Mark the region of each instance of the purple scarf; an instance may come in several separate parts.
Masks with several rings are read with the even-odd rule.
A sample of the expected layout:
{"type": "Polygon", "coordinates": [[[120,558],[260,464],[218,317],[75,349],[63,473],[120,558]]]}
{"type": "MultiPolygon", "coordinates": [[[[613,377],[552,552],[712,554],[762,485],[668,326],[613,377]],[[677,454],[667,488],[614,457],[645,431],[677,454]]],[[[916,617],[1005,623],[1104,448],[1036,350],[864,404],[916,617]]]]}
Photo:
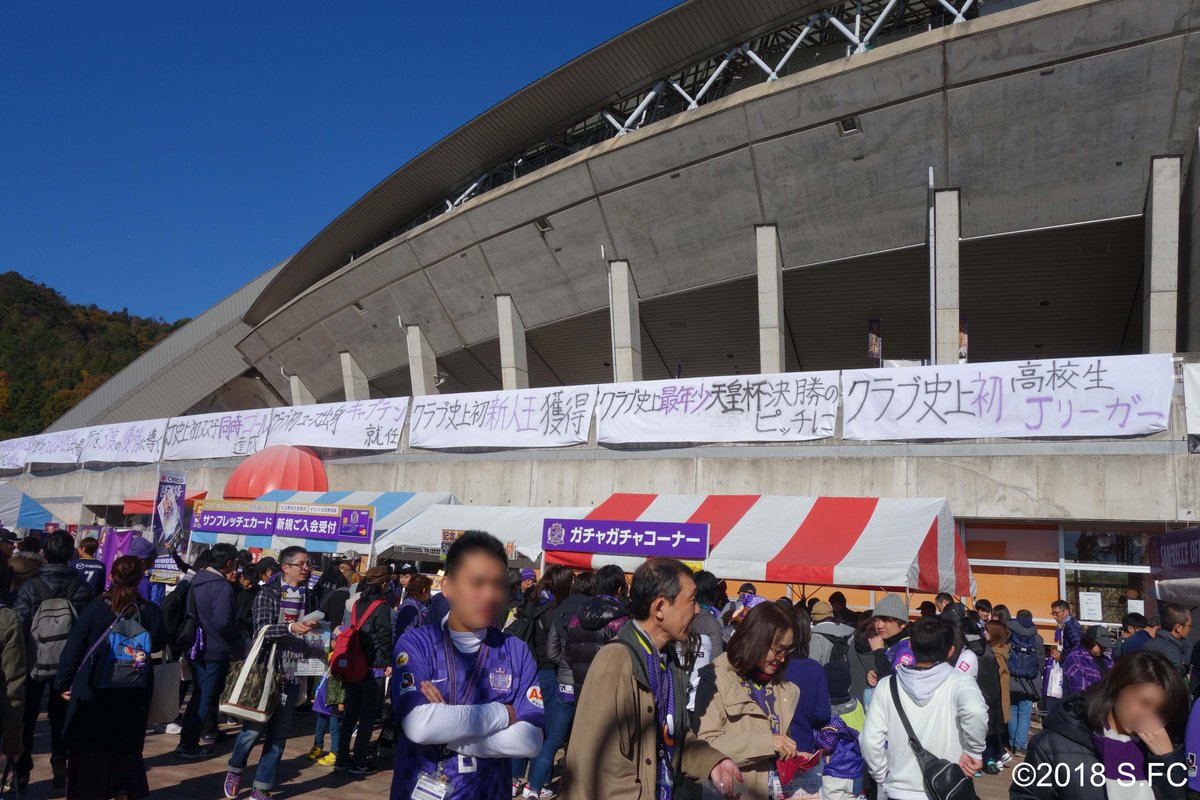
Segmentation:
{"type": "Polygon", "coordinates": [[[1093,734],[1092,739],[1100,760],[1103,765],[1106,780],[1128,780],[1132,771],[1134,779],[1144,781],[1148,779],[1145,754],[1138,742],[1131,740],[1116,739],[1102,734],[1093,734]],[[1121,767],[1126,764],[1130,765],[1122,774],[1121,767]]]}

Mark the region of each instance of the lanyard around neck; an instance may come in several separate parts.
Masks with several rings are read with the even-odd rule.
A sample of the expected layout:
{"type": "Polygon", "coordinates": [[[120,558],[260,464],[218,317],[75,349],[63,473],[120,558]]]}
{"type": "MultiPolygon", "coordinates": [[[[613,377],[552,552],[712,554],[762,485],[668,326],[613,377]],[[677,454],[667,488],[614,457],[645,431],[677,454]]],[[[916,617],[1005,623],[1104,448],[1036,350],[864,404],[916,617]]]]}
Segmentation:
{"type": "Polygon", "coordinates": [[[462,697],[458,695],[457,676],[457,670],[455,666],[454,651],[455,647],[452,643],[452,638],[448,630],[443,628],[443,640],[445,648],[448,687],[449,695],[447,699],[451,705],[466,705],[473,696],[484,664],[486,660],[487,645],[481,641],[474,665],[468,674],[462,697]]]}

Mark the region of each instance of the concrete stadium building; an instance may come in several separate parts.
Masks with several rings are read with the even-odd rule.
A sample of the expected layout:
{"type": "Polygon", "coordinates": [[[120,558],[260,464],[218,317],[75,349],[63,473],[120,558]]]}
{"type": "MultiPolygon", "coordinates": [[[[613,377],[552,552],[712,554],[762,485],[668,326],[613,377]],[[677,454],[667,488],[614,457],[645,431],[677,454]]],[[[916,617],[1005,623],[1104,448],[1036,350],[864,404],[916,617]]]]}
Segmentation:
{"type": "MultiPolygon", "coordinates": [[[[1190,176],[1200,122],[1200,0],[688,0],[581,56],[486,111],[388,176],[299,250],[172,335],[57,421],[53,429],[227,409],[393,396],[684,377],[868,367],[867,320],[882,320],[885,359],[958,363],[961,322],[971,362],[1127,354],[1200,352],[1200,183],[1190,176]]],[[[983,595],[1020,592],[1038,606],[1092,586],[1144,587],[1148,569],[1138,556],[1090,562],[1077,543],[1095,532],[1132,541],[1200,518],[1200,468],[1188,453],[1181,392],[1167,431],[1141,438],[860,444],[836,437],[807,444],[618,449],[592,444],[559,450],[452,453],[411,449],[326,462],[337,488],[451,491],[462,503],[591,506],[616,491],[946,497],[962,527],[983,595]]],[[[13,480],[65,519],[86,522],[154,483],[154,468],[31,470],[13,480]]],[[[218,494],[234,463],[188,463],[188,485],[218,494]]]]}

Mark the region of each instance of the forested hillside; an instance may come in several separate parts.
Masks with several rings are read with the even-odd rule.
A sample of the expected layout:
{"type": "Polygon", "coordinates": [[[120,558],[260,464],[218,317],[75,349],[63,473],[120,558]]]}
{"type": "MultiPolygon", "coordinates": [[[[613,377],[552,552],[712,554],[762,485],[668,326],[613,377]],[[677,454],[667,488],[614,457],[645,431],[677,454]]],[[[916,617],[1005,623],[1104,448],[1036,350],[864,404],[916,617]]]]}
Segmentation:
{"type": "Polygon", "coordinates": [[[107,379],[187,321],[183,320],[173,323],[131,315],[124,309],[113,313],[96,307],[72,304],[52,288],[30,281],[15,272],[0,273],[0,438],[36,433],[71,408],[107,379]]]}

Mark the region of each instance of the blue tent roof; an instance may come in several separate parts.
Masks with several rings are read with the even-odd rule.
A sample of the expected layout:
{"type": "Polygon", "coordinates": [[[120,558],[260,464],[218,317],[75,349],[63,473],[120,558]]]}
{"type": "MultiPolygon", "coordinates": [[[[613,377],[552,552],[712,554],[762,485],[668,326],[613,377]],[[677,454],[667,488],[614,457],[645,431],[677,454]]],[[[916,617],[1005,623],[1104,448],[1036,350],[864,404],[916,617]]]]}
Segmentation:
{"type": "Polygon", "coordinates": [[[11,529],[21,528],[41,530],[45,523],[56,521],[52,513],[13,484],[6,482],[0,482],[0,526],[11,529]]]}

